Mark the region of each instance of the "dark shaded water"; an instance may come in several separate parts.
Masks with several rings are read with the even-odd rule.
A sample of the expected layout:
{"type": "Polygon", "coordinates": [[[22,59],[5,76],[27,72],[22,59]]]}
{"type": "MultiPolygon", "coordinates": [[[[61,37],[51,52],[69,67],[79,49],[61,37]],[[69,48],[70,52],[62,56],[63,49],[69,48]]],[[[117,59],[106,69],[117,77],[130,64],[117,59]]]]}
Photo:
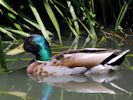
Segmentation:
{"type": "MultiPolygon", "coordinates": [[[[27,75],[25,69],[20,69],[22,70],[16,70],[13,72],[6,73],[0,75],[0,100],[108,100],[133,100],[133,86],[132,88],[133,81],[132,77],[133,75],[133,71],[127,70],[128,69],[123,69],[118,72],[117,72],[110,74],[99,75],[83,76],[69,76],[55,77],[51,77],[31,76],[27,75]]],[[[23,68],[26,67],[29,62],[30,61],[24,60],[18,60],[20,59],[31,58],[34,56],[27,54],[19,54],[21,55],[13,56],[7,56],[7,58],[12,58],[19,59],[16,61],[11,61],[7,63],[9,69],[19,68],[23,68]]],[[[110,47],[115,48],[116,46],[113,42],[109,41],[100,47],[110,47]]],[[[132,66],[132,58],[130,57],[126,57],[128,58],[129,66],[132,66]]],[[[123,46],[123,48],[127,48],[131,50],[130,54],[131,52],[132,54],[132,46],[123,46]]],[[[127,66],[123,65],[122,64],[123,68],[127,66]]]]}

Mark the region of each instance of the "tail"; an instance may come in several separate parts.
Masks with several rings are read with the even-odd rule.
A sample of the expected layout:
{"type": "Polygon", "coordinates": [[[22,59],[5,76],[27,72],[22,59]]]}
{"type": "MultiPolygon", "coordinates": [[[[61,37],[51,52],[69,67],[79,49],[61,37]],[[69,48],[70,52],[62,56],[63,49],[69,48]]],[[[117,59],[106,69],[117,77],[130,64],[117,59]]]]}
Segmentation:
{"type": "Polygon", "coordinates": [[[125,57],[130,50],[126,50],[122,52],[117,55],[112,54],[112,55],[105,59],[101,64],[104,65],[105,64],[115,66],[115,65],[119,65],[123,62],[125,57]]]}

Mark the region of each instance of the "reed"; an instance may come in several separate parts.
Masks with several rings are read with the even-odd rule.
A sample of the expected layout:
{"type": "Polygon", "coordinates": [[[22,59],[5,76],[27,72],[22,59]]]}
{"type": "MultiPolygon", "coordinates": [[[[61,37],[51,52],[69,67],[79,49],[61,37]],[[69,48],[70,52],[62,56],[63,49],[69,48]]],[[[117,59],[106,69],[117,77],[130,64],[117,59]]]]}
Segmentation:
{"type": "Polygon", "coordinates": [[[18,36],[26,37],[30,35],[30,33],[34,32],[34,30],[37,30],[37,32],[41,32],[48,41],[49,41],[54,37],[57,35],[61,45],[62,43],[62,36],[66,35],[62,33],[60,31],[65,29],[61,29],[63,25],[68,26],[69,30],[71,30],[72,34],[68,33],[69,35],[74,36],[77,38],[79,38],[85,35],[82,31],[85,30],[87,34],[86,40],[85,43],[86,44],[92,40],[96,42],[99,39],[97,35],[97,31],[96,28],[103,26],[107,27],[113,24],[114,26],[114,30],[118,31],[124,27],[125,23],[128,23],[130,27],[131,26],[129,20],[132,19],[132,13],[129,12],[131,12],[133,8],[133,7],[129,5],[132,3],[132,0],[115,0],[117,1],[111,0],[102,0],[98,1],[94,0],[67,0],[63,1],[59,0],[45,0],[39,1],[37,4],[34,0],[30,0],[24,1],[27,3],[19,3],[22,5],[17,5],[17,0],[13,2],[9,1],[10,0],[0,0],[0,5],[2,5],[1,13],[0,14],[4,16],[9,22],[2,24],[0,24],[0,31],[4,34],[5,34],[9,37],[14,41],[19,40],[15,38],[18,36]],[[23,9],[15,9],[16,6],[20,6],[19,8],[24,5],[23,9]],[[50,27],[45,24],[46,22],[47,24],[47,20],[50,20],[50,27]],[[55,31],[50,31],[51,26],[52,26],[52,30],[54,29],[55,31]],[[11,6],[10,2],[11,3],[12,3],[12,8],[11,6]],[[30,13],[30,16],[27,14],[30,13]],[[10,23],[11,25],[7,24],[10,23]]]}
{"type": "Polygon", "coordinates": [[[124,6],[122,6],[116,21],[115,26],[115,30],[120,30],[121,28],[121,26],[120,25],[128,9],[128,7],[131,2],[131,0],[130,0],[127,2],[125,1],[123,5],[124,6]]]}
{"type": "Polygon", "coordinates": [[[2,69],[2,71],[7,71],[8,70],[6,64],[5,58],[2,46],[1,35],[0,36],[0,62],[2,69]]]}

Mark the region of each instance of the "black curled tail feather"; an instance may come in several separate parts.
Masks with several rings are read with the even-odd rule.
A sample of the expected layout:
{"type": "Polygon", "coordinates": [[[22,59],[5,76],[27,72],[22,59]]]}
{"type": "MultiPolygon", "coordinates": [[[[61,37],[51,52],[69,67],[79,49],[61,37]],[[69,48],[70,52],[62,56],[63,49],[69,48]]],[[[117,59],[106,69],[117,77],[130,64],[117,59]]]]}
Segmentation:
{"type": "Polygon", "coordinates": [[[118,54],[119,53],[115,53],[110,56],[104,60],[101,64],[104,65],[104,64],[113,65],[111,66],[119,65],[123,62],[125,57],[129,51],[130,50],[126,50],[122,52],[118,54]]]}

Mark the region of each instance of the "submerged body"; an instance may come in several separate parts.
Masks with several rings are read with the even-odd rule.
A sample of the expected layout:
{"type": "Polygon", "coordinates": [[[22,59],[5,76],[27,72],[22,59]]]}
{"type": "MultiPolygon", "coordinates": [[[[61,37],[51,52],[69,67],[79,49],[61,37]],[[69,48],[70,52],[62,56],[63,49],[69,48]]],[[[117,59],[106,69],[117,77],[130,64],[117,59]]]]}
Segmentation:
{"type": "MultiPolygon", "coordinates": [[[[99,68],[103,68],[100,66],[109,65],[120,65],[123,61],[126,55],[129,51],[129,50],[122,51],[120,50],[114,49],[116,50],[111,49],[97,48],[87,48],[75,50],[71,50],[65,51],[59,54],[52,57],[49,45],[48,43],[43,36],[37,35],[33,35],[27,38],[26,39],[24,43],[24,49],[29,52],[33,53],[36,57],[36,61],[31,63],[28,67],[27,70],[28,73],[33,74],[40,74],[45,76],[52,75],[56,76],[61,75],[66,75],[81,74],[86,73],[86,71],[90,70],[96,66],[99,68]]],[[[111,68],[111,70],[115,70],[115,68],[108,67],[107,69],[110,69],[107,71],[103,71],[104,72],[108,72],[111,68]]],[[[101,72],[103,72],[102,71],[98,70],[101,72]]],[[[95,71],[94,71],[95,73],[97,72],[95,71]]]]}

